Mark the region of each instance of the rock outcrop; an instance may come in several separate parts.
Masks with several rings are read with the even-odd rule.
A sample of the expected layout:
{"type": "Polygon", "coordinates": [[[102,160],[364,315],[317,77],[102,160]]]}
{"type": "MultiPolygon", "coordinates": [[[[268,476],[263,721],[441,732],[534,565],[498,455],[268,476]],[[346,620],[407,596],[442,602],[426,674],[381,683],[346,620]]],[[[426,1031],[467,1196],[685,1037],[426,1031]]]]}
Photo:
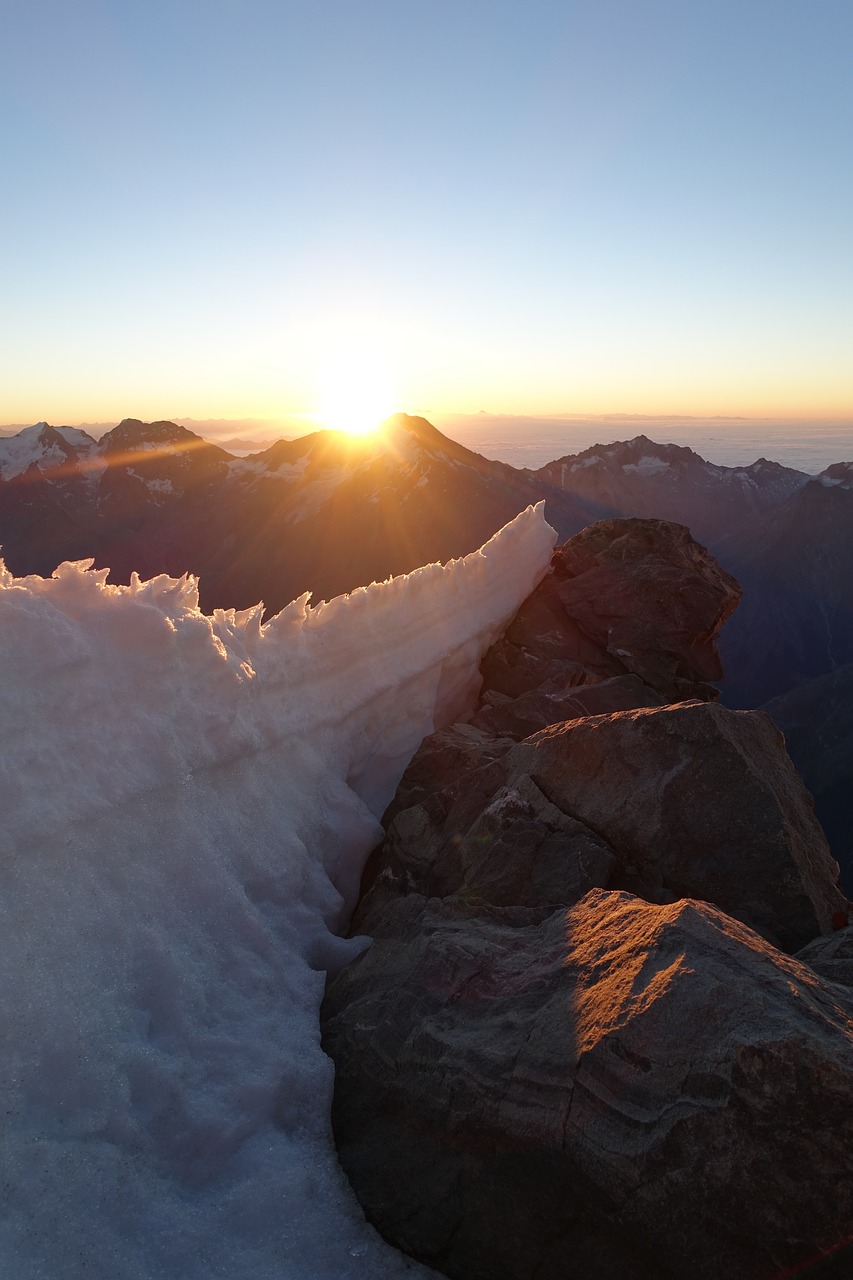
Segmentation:
{"type": "Polygon", "coordinates": [[[613,1280],[716,1280],[723,1274],[766,1280],[820,1259],[824,1276],[847,1277],[853,1264],[853,995],[837,981],[850,963],[846,949],[825,954],[829,933],[847,920],[847,904],[809,799],[768,716],[715,706],[718,629],[737,601],[738,587],[680,526],[629,519],[593,525],[555,553],[554,573],[536,590],[484,663],[484,694],[474,721],[430,736],[413,760],[386,815],[387,837],[368,865],[352,930],[372,936],[374,945],[330,985],[324,1009],[324,1040],[338,1067],[333,1121],[342,1162],[369,1217],[392,1242],[460,1280],[613,1280]],[[801,964],[775,947],[801,951],[801,964]]]}
{"type": "Polygon", "coordinates": [[[510,777],[530,775],[552,803],[585,824],[617,851],[623,882],[645,898],[662,902],[692,895],[714,903],[785,950],[795,950],[818,933],[831,931],[834,916],[847,908],[837,884],[838,873],[804,787],[786,756],[781,735],[766,715],[698,703],[683,704],[586,718],[547,728],[512,751],[506,760],[510,777]]]}
{"type": "Polygon", "coordinates": [[[457,726],[432,737],[403,780],[387,815],[387,840],[372,859],[355,926],[371,934],[388,901],[405,891],[432,897],[455,896],[496,906],[522,905],[539,908],[573,904],[592,887],[621,887],[651,902],[670,902],[689,895],[715,904],[785,950],[796,950],[820,933],[829,933],[848,905],[838,886],[838,874],[805,789],[786,756],[781,736],[766,715],[692,702],[577,719],[554,725],[516,745],[509,738],[491,739],[472,726],[457,726]]]}
{"type": "Polygon", "coordinates": [[[740,588],[683,526],[657,520],[628,519],[599,521],[577,534],[555,553],[552,573],[529,599],[483,664],[486,707],[502,706],[494,694],[515,698],[534,690],[551,697],[583,686],[619,678],[622,706],[595,706],[601,711],[695,698],[715,700],[719,692],[707,683],[723,676],[716,642],[722,625],[739,603],[740,588]]]}
{"type": "Polygon", "coordinates": [[[707,679],[722,674],[715,642],[723,622],[738,603],[738,587],[681,525],[631,519],[593,524],[554,553],[552,575],[541,583],[483,662],[485,694],[472,724],[432,736],[414,759],[386,816],[388,839],[372,860],[365,887],[373,886],[361,909],[374,915],[384,897],[405,890],[440,896],[461,892],[498,905],[526,902],[519,878],[527,876],[536,893],[548,882],[555,890],[537,905],[572,904],[591,887],[621,887],[657,903],[691,895],[712,902],[787,950],[795,950],[831,924],[847,905],[837,886],[838,874],[808,796],[785,753],[781,735],[761,712],[735,712],[700,700],[717,696],[707,679]],[[674,691],[691,701],[669,706],[674,691]],[[527,740],[512,750],[512,738],[527,740]]]}
{"type": "Polygon", "coordinates": [[[826,980],[853,987],[853,927],[849,926],[838,930],[830,936],[823,936],[810,941],[795,957],[814,970],[818,975],[826,980]]]}
{"type": "Polygon", "coordinates": [[[647,904],[625,893],[594,890],[573,907],[532,923],[523,909],[488,910],[411,895],[396,899],[372,948],[333,984],[325,1002],[325,1044],[337,1062],[334,1122],[340,1157],[371,1219],[388,1239],[459,1280],[563,1280],[568,1273],[590,1280],[718,1280],[723,1274],[749,1280],[792,1274],[805,1263],[824,1260],[821,1276],[849,1276],[853,1204],[853,996],[776,951],[751,931],[704,903],[647,904]]]}

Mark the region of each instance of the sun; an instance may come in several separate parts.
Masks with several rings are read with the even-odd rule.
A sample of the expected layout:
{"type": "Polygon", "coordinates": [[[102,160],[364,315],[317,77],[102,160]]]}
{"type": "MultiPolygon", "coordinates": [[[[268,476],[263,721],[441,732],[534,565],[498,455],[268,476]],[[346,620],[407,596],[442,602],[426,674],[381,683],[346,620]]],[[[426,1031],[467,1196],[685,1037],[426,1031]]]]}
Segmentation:
{"type": "Polygon", "coordinates": [[[390,379],[376,360],[351,354],[334,360],[334,365],[324,373],[319,409],[315,415],[319,425],[357,437],[369,435],[393,412],[393,395],[390,379]]]}

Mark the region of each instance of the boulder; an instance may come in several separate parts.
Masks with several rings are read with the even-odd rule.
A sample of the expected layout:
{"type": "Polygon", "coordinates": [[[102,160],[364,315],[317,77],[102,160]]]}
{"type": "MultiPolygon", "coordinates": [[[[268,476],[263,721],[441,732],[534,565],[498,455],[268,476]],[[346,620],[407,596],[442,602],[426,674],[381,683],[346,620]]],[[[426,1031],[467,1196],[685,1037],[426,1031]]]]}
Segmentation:
{"type": "Polygon", "coordinates": [[[671,700],[697,695],[692,686],[724,677],[715,640],[723,623],[734,611],[741,597],[740,587],[691,536],[687,527],[658,520],[601,521],[583,530],[560,549],[565,579],[558,586],[559,599],[582,631],[602,646],[606,652],[671,700]]]}
{"type": "Polygon", "coordinates": [[[492,690],[486,691],[476,714],[471,720],[474,725],[492,734],[523,738],[549,724],[585,716],[663,704],[664,698],[635,675],[622,675],[588,683],[566,683],[565,677],[557,676],[514,698],[492,690]]]}
{"type": "Polygon", "coordinates": [[[764,713],[733,711],[715,704],[696,702],[585,717],[554,725],[519,743],[491,737],[473,726],[459,726],[427,739],[411,764],[386,815],[387,838],[371,860],[353,927],[371,934],[387,900],[403,892],[548,911],[556,904],[571,905],[593,887],[625,888],[647,900],[664,903],[688,896],[712,902],[785,950],[795,951],[820,933],[831,934],[848,905],[838,886],[838,867],[830,855],[809,796],[786,756],[782,737],[764,713]]]}
{"type": "Polygon", "coordinates": [[[624,893],[593,890],[571,909],[532,921],[521,908],[473,910],[456,897],[437,902],[412,893],[387,904],[386,927],[370,949],[331,984],[324,1008],[324,1043],[338,1065],[333,1120],[340,1158],[372,1223],[394,1244],[460,1280],[614,1280],[717,1280],[723,1275],[764,1280],[822,1261],[821,1276],[849,1277],[853,1258],[853,998],[705,902],[651,905],[624,893]]]}
{"type": "MultiPolygon", "coordinates": [[[[434,733],[425,738],[403,775],[394,797],[384,816],[386,826],[396,813],[426,799],[442,794],[445,806],[462,796],[470,797],[472,792],[471,776],[474,771],[487,770],[489,776],[504,777],[499,764],[516,742],[510,737],[497,737],[473,725],[461,723],[434,733]]],[[[487,796],[491,794],[486,783],[482,795],[487,796]]]]}
{"type": "Polygon", "coordinates": [[[707,682],[723,678],[717,646],[718,631],[737,605],[741,594],[739,586],[691,536],[687,527],[660,520],[618,519],[600,521],[583,529],[554,553],[553,572],[527,600],[505,635],[487,655],[483,665],[484,687],[515,699],[546,682],[563,679],[565,687],[633,674],[657,696],[644,705],[690,698],[715,700],[719,692],[707,682]]]}
{"type": "Polygon", "coordinates": [[[353,920],[353,929],[372,936],[386,929],[385,913],[387,906],[402,894],[416,893],[429,898],[451,898],[470,905],[526,908],[540,918],[559,905],[578,901],[590,888],[608,885],[619,862],[615,851],[589,827],[554,806],[530,777],[521,773],[502,785],[502,770],[489,764],[461,780],[470,785],[470,793],[461,788],[457,799],[449,790],[397,812],[389,824],[386,839],[374,859],[366,889],[353,920]]]}
{"type": "Polygon", "coordinates": [[[786,754],[782,735],[762,712],[738,712],[716,705],[696,702],[585,718],[549,727],[515,747],[503,761],[510,783],[519,775],[529,775],[555,807],[586,825],[616,851],[627,886],[657,901],[694,896],[714,903],[785,950],[797,950],[817,934],[833,932],[835,916],[847,906],[838,886],[838,865],[831,857],[810,798],[786,754]]]}

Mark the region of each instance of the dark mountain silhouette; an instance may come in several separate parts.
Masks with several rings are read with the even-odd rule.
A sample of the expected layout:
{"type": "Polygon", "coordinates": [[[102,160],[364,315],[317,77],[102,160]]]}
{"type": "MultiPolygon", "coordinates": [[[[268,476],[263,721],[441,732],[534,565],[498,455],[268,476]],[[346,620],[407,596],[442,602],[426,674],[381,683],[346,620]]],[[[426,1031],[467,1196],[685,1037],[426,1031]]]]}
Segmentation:
{"type": "MultiPolygon", "coordinates": [[[[400,415],[390,420],[381,436],[360,439],[333,432],[318,432],[239,459],[174,423],[125,420],[96,443],[85,432],[39,424],[0,444],[0,535],[7,564],[12,572],[50,574],[61,560],[94,557],[97,567],[110,566],[113,581],[126,583],[134,570],[144,577],[163,572],[199,575],[202,607],[248,607],[262,598],[273,611],[307,590],[324,599],[436,560],[445,561],[477,549],[500,527],[543,494],[541,483],[503,463],[489,461],[448,439],[423,419],[400,415]]],[[[596,513],[572,494],[549,494],[549,518],[564,536],[585,526],[596,513]]]]}
{"type": "Polygon", "coordinates": [[[306,590],[325,598],[434,560],[444,560],[473,551],[523,507],[544,497],[548,519],[564,539],[595,519],[626,515],[669,519],[686,525],[745,586],[745,600],[721,641],[728,679],[722,697],[733,706],[755,706],[853,660],[853,465],[839,462],[816,478],[762,459],[743,469],[709,464],[689,448],[658,444],[642,435],[567,456],[533,473],[485,459],[444,436],[423,419],[398,414],[379,436],[360,439],[323,431],[239,459],[175,423],[126,420],[96,442],[83,430],[39,424],[0,442],[0,542],[13,572],[50,574],[61,560],[94,557],[97,566],[110,566],[115,582],[127,581],[131,572],[200,575],[202,607],[245,607],[262,598],[272,611],[306,590]]]}
{"type": "Polygon", "coordinates": [[[541,483],[596,505],[605,516],[627,515],[671,520],[687,525],[695,538],[710,546],[736,531],[741,535],[761,522],[771,512],[808,482],[808,475],[762,458],[748,467],[732,468],[709,463],[688,447],[657,443],[642,434],[628,441],[593,446],[579,454],[565,456],[532,473],[541,483]]]}
{"type": "Polygon", "coordinates": [[[746,538],[729,537],[713,549],[744,586],[744,606],[723,639],[722,651],[729,678],[724,697],[734,706],[754,706],[853,661],[853,485],[842,477],[851,470],[845,463],[812,478],[746,538]]]}
{"type": "Polygon", "coordinates": [[[853,896],[853,758],[853,663],[849,663],[790,690],[767,702],[764,707],[784,734],[787,748],[792,760],[813,796],[817,813],[829,839],[833,853],[841,865],[843,882],[853,896]]]}

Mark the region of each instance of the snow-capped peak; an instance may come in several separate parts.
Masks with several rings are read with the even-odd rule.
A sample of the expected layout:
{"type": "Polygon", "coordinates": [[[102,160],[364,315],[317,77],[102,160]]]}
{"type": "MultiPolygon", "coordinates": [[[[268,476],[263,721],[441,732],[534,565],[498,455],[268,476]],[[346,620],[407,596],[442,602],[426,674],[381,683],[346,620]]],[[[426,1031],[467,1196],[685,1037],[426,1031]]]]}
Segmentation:
{"type": "Polygon", "coordinates": [[[832,464],[816,477],[817,481],[824,487],[840,487],[844,489],[853,489],[853,462],[841,462],[832,464]]]}
{"type": "Polygon", "coordinates": [[[67,467],[73,470],[78,465],[87,463],[96,454],[98,446],[92,437],[83,429],[71,427],[53,427],[44,421],[22,429],[16,435],[0,439],[0,479],[7,481],[23,474],[33,465],[41,471],[52,471],[67,467]]]}

